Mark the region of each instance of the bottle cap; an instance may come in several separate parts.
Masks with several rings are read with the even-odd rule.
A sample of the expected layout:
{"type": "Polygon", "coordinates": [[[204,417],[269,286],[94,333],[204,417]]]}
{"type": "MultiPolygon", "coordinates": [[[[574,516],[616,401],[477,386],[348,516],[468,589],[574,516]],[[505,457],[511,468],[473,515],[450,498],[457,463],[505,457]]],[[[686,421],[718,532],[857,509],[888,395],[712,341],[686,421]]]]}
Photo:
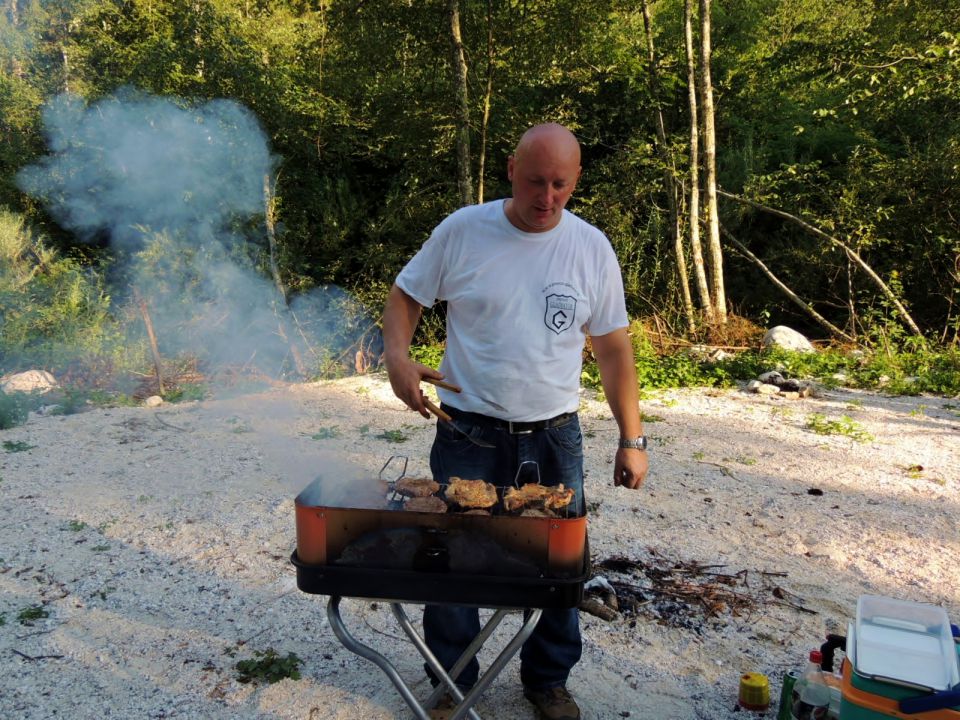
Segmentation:
{"type": "Polygon", "coordinates": [[[811,650],[809,657],[810,662],[817,664],[818,666],[822,664],[822,654],[820,650],[811,650]]]}
{"type": "Polygon", "coordinates": [[[738,701],[741,707],[750,710],[763,712],[767,710],[770,704],[769,681],[764,674],[756,672],[748,672],[741,676],[740,680],[738,701]]]}

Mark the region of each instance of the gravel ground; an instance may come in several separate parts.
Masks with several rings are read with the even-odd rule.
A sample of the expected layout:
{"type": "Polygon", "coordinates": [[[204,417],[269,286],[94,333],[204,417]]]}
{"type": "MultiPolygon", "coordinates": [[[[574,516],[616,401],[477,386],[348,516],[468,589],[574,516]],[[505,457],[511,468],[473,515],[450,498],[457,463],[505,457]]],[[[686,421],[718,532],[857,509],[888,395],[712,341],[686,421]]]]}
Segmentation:
{"type": "MultiPolygon", "coordinates": [[[[413,473],[426,471],[432,425],[394,400],[384,376],[373,375],[320,384],[277,386],[262,392],[177,405],[100,409],[69,416],[32,416],[26,425],[0,432],[0,493],[5,511],[0,522],[0,718],[331,718],[336,720],[408,718],[413,715],[381,671],[342,648],[327,624],[325,597],[298,592],[289,556],[295,544],[293,497],[312,480],[361,482],[375,476],[390,455],[406,455],[413,473]],[[269,684],[238,682],[237,662],[271,650],[300,657],[302,678],[269,684]]],[[[738,604],[669,603],[647,582],[654,600],[609,622],[582,612],[585,652],[569,683],[588,718],[737,719],[739,675],[750,670],[768,675],[775,704],[784,671],[797,667],[828,630],[844,632],[862,593],[941,604],[955,623],[960,621],[960,469],[960,400],[835,391],[796,401],[738,391],[688,390],[654,394],[641,403],[653,441],[651,474],[641,491],[612,488],[612,451],[618,433],[605,405],[583,394],[590,543],[595,565],[615,555],[663,569],[711,565],[703,572],[735,577],[738,604]],[[819,435],[807,426],[816,418],[846,432],[819,435]]],[[[342,607],[345,623],[358,638],[387,654],[421,699],[428,693],[417,656],[384,604],[347,598],[342,607]]],[[[515,658],[481,700],[477,711],[486,719],[533,720],[532,707],[521,698],[515,658]]],[[[480,655],[485,664],[520,619],[511,615],[480,655]]],[[[707,595],[712,575],[688,578],[707,595]]]]}

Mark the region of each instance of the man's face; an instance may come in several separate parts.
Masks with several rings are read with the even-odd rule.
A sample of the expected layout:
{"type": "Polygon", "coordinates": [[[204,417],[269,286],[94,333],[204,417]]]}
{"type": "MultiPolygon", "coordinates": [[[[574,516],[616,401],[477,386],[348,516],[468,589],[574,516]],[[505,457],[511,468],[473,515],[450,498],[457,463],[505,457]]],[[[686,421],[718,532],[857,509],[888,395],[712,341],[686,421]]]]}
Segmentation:
{"type": "Polygon", "coordinates": [[[512,184],[512,198],[507,209],[507,216],[517,228],[526,232],[545,232],[555,227],[560,221],[563,210],[574,190],[581,171],[578,148],[567,143],[543,140],[529,143],[508,159],[508,177],[512,184]]]}

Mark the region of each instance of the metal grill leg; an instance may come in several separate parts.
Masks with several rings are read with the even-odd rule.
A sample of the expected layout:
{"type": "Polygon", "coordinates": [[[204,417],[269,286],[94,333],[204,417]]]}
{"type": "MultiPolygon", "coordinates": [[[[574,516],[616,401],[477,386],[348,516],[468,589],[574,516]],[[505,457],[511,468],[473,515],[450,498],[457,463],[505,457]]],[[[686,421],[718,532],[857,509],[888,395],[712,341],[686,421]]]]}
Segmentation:
{"type": "Polygon", "coordinates": [[[410,621],[401,603],[391,603],[391,608],[397,621],[441,682],[431,695],[425,704],[421,705],[394,666],[386,657],[355,639],[346,629],[339,611],[341,596],[331,596],[327,608],[328,619],[336,636],[348,650],[376,664],[389,678],[413,712],[418,720],[430,720],[426,709],[434,706],[446,689],[458,704],[449,720],[458,720],[468,716],[472,720],[482,720],[472,707],[481,695],[495,679],[532,633],[542,613],[542,609],[529,609],[525,611],[523,625],[466,695],[462,693],[453,680],[476,654],[511,609],[498,609],[486,623],[457,661],[449,673],[445,670],[410,621]]]}
{"type": "Polygon", "coordinates": [[[342,644],[350,651],[374,663],[388,676],[416,716],[417,720],[430,720],[429,716],[392,664],[386,657],[356,640],[347,630],[342,620],[339,610],[341,596],[331,596],[327,608],[328,619],[335,634],[342,644]]]}
{"type": "Polygon", "coordinates": [[[503,619],[512,610],[508,609],[500,609],[491,617],[454,665],[448,674],[411,623],[400,603],[391,603],[393,612],[401,626],[442,683],[434,691],[426,703],[426,707],[433,707],[446,688],[458,703],[457,707],[449,720],[459,720],[467,715],[473,720],[481,720],[472,708],[480,696],[493,681],[532,633],[542,613],[542,609],[531,609],[520,629],[468,693],[464,696],[453,680],[477,653],[503,619]]]}

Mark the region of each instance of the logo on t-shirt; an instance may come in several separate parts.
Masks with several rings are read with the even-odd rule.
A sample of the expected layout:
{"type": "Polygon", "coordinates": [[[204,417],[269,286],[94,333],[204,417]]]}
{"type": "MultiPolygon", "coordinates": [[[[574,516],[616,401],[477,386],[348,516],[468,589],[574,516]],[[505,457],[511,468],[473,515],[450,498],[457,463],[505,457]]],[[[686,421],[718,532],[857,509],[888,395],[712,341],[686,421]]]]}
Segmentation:
{"type": "Polygon", "coordinates": [[[567,295],[549,294],[546,298],[546,309],[544,319],[546,326],[558,335],[573,326],[576,312],[577,299],[567,295]]]}

